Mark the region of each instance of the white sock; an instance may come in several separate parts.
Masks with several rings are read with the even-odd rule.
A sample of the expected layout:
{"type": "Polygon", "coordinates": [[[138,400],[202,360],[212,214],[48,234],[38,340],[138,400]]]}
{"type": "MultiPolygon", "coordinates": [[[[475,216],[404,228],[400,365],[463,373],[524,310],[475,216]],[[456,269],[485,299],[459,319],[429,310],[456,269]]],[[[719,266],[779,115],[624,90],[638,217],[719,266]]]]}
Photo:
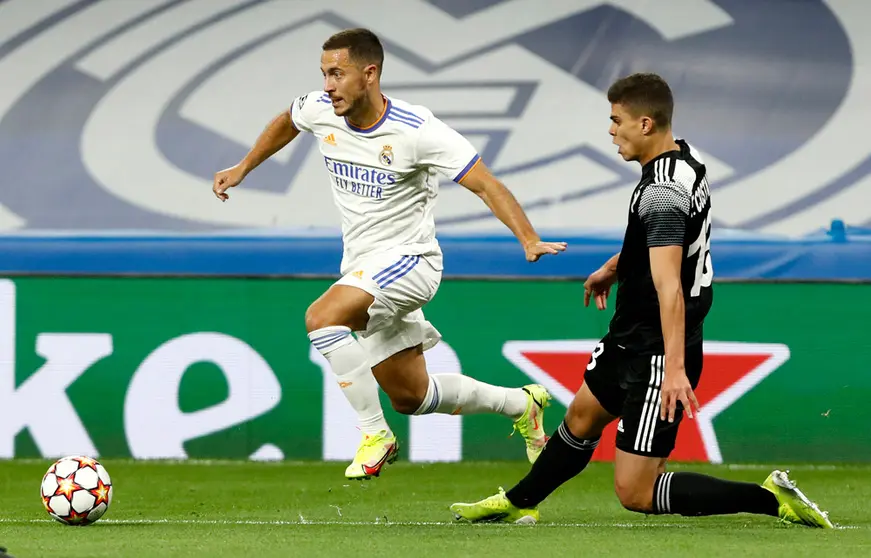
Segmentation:
{"type": "Polygon", "coordinates": [[[506,388],[487,384],[461,374],[429,375],[429,386],[423,402],[415,414],[418,415],[434,413],[453,414],[470,414],[493,413],[516,419],[525,411],[527,403],[527,394],[521,388],[506,388]]]}
{"type": "Polygon", "coordinates": [[[379,387],[370,367],[368,356],[365,350],[351,334],[351,330],[344,326],[328,326],[309,333],[309,337],[314,347],[327,359],[345,396],[358,415],[361,431],[367,434],[376,434],[384,429],[390,435],[390,429],[384,417],[379,397],[379,387]]]}

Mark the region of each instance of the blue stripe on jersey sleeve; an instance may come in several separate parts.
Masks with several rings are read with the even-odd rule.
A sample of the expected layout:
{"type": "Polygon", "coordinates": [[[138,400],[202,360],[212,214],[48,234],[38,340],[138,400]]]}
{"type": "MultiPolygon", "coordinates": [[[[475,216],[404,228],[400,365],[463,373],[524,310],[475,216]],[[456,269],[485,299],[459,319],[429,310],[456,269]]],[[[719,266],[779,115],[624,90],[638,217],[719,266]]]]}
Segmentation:
{"type": "Polygon", "coordinates": [[[408,120],[392,113],[386,119],[396,122],[401,123],[416,129],[422,124],[408,120]]]}
{"type": "Polygon", "coordinates": [[[462,180],[481,159],[480,154],[475,154],[473,158],[469,162],[457,175],[453,180],[453,181],[458,183],[462,181],[462,180]]]}
{"type": "Polygon", "coordinates": [[[398,116],[403,117],[408,120],[414,121],[421,125],[424,121],[423,118],[409,111],[399,108],[395,106],[392,106],[392,111],[398,116]]]}

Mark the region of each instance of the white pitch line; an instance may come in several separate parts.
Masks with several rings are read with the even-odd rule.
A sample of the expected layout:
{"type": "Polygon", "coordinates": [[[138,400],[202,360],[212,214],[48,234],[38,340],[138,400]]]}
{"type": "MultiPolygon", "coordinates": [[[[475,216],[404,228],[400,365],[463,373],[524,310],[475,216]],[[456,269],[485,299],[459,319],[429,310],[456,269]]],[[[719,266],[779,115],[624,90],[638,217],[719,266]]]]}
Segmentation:
{"type": "MultiPolygon", "coordinates": [[[[303,519],[295,521],[283,520],[208,520],[186,519],[100,519],[99,524],[130,525],[173,525],[264,526],[400,526],[408,527],[419,526],[453,527],[470,525],[468,523],[428,521],[417,522],[411,521],[333,521],[307,520],[303,519]]],[[[660,523],[613,523],[585,522],[583,523],[541,523],[536,525],[543,527],[590,528],[605,528],[609,527],[624,528],[688,528],[693,526],[688,524],[660,523]]],[[[0,524],[50,524],[59,523],[51,519],[26,519],[18,520],[6,518],[0,518],[0,524]]],[[[511,526],[511,524],[499,523],[482,523],[477,525],[511,526]]]]}
{"type": "MultiPolygon", "coordinates": [[[[331,521],[309,520],[302,518],[298,521],[280,520],[225,520],[171,519],[102,519],[98,523],[118,525],[201,525],[224,526],[362,526],[408,527],[423,526],[446,527],[461,527],[471,525],[463,522],[411,521],[331,521]]],[[[582,528],[598,529],[603,528],[624,528],[628,529],[647,528],[697,528],[698,525],[690,523],[618,523],[582,522],[580,523],[538,523],[537,527],[582,528]]],[[[26,519],[18,520],[0,517],[0,524],[57,524],[53,519],[26,519]]],[[[504,523],[479,523],[474,526],[512,527],[515,525],[504,523]]],[[[836,526],[836,529],[860,529],[856,526],[836,526]]]]}
{"type": "MultiPolygon", "coordinates": [[[[103,519],[98,523],[117,525],[199,525],[222,526],[350,526],[416,527],[420,526],[445,527],[492,526],[496,528],[518,527],[508,523],[480,523],[472,525],[468,523],[455,521],[451,522],[424,521],[420,522],[406,521],[335,521],[307,520],[301,517],[299,521],[277,520],[196,520],[174,519],[103,519]]],[[[688,523],[618,523],[583,522],[579,523],[539,523],[534,526],[556,528],[585,528],[592,529],[613,528],[630,529],[669,528],[682,529],[698,527],[697,525],[688,523]]],[[[22,525],[41,524],[58,524],[54,519],[26,519],[18,520],[0,517],[0,524],[22,525]]],[[[861,529],[857,526],[834,525],[836,530],[848,530],[861,529]]]]}

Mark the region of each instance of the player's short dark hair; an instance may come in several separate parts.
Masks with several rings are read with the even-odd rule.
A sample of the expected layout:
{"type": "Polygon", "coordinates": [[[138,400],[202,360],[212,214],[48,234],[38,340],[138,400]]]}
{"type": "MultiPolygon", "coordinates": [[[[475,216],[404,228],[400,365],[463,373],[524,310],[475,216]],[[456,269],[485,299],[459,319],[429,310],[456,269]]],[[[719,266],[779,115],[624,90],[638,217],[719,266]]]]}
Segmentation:
{"type": "Polygon", "coordinates": [[[637,116],[649,116],[657,126],[667,128],[671,126],[674,104],[672,92],[667,82],[657,74],[651,73],[636,73],[620,79],[613,83],[606,94],[610,103],[622,105],[631,113],[637,116]]]}
{"type": "Polygon", "coordinates": [[[348,49],[349,58],[354,62],[362,65],[375,64],[380,71],[383,65],[384,55],[383,47],[378,37],[370,29],[361,28],[345,29],[333,35],[324,42],[322,47],[323,51],[331,50],[348,49]]]}

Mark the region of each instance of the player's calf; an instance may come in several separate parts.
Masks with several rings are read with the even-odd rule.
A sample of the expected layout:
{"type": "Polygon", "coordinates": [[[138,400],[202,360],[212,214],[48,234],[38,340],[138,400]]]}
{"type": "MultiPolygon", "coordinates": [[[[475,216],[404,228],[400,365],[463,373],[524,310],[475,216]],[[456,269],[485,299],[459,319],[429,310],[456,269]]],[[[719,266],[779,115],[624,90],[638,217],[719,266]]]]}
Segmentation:
{"type": "Polygon", "coordinates": [[[395,411],[401,414],[407,415],[422,414],[418,412],[422,408],[423,399],[420,395],[410,392],[392,396],[390,399],[392,407],[395,411]]]}
{"type": "Polygon", "coordinates": [[[421,345],[395,353],[373,369],[378,382],[390,398],[395,409],[400,413],[420,415],[433,413],[448,414],[464,414],[497,413],[516,419],[523,414],[527,406],[527,393],[520,388],[506,388],[487,384],[461,374],[450,374],[428,375],[421,345]]]}
{"type": "Polygon", "coordinates": [[[585,382],[578,391],[569,407],[565,418],[548,440],[529,473],[520,482],[507,492],[508,499],[519,508],[534,508],[561,485],[582,472],[591,460],[604,428],[616,418],[602,407],[585,382]]]}
{"type": "Polygon", "coordinates": [[[571,432],[564,420],[550,438],[527,475],[506,493],[508,500],[519,508],[528,509],[535,508],[560,486],[583,471],[589,463],[599,442],[598,434],[588,438],[580,438],[571,432]]]}
{"type": "Polygon", "coordinates": [[[686,516],[699,516],[733,514],[742,512],[776,516],[778,511],[777,501],[770,492],[755,484],[729,481],[690,472],[669,472],[658,475],[653,484],[647,479],[632,479],[615,476],[615,489],[622,506],[628,510],[641,513],[664,514],[676,514],[686,516]]]}
{"type": "Polygon", "coordinates": [[[629,453],[618,447],[615,460],[615,488],[622,505],[632,511],[657,514],[676,514],[686,516],[699,516],[729,514],[744,512],[777,516],[778,511],[777,500],[769,491],[756,484],[730,481],[690,472],[664,472],[666,458],[629,453]]]}
{"type": "Polygon", "coordinates": [[[418,345],[399,351],[376,365],[373,369],[374,376],[391,401],[391,405],[397,412],[407,415],[417,414],[424,405],[431,381],[427,373],[425,360],[422,345],[418,345]]]}
{"type": "Polygon", "coordinates": [[[777,516],[779,504],[773,494],[759,485],[751,483],[730,481],[691,472],[669,472],[658,476],[653,491],[652,513],[661,514],[679,514],[685,516],[696,516],[719,515],[739,513],[750,513],[777,516]]]}

